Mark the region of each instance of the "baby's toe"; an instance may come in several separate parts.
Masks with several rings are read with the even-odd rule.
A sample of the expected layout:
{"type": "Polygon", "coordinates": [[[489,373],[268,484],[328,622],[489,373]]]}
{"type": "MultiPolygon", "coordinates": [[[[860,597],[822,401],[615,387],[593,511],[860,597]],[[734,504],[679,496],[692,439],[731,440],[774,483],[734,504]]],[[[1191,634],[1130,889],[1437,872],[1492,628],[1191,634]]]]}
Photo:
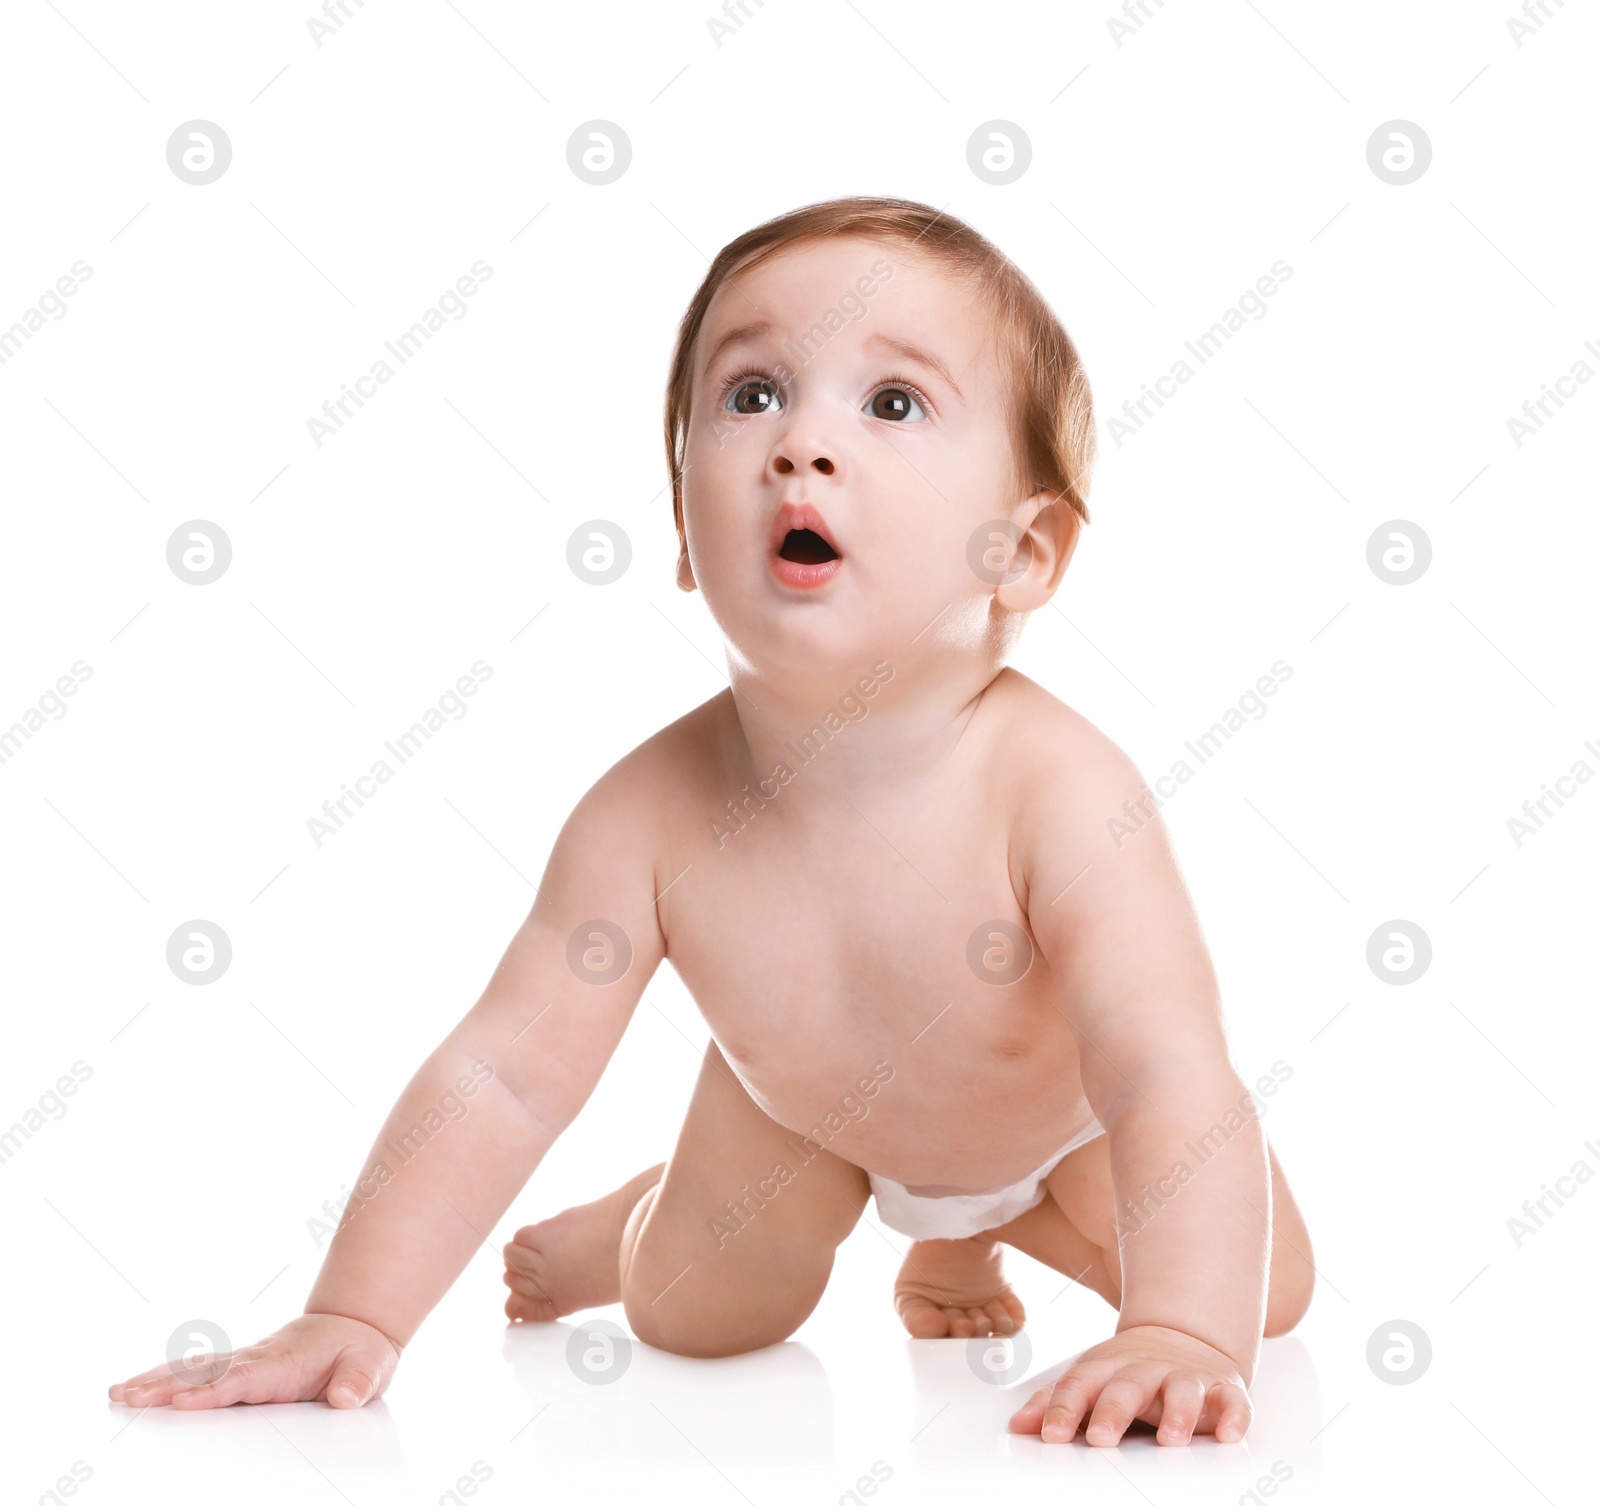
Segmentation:
{"type": "Polygon", "coordinates": [[[1009,1335],[1022,1328],[1025,1322],[1025,1310],[1021,1301],[1013,1292],[1008,1291],[998,1295],[985,1304],[985,1311],[992,1326],[992,1332],[1001,1335],[1009,1335]]]}
{"type": "Polygon", "coordinates": [[[902,1290],[896,1294],[896,1309],[909,1335],[914,1338],[927,1339],[947,1337],[950,1333],[950,1313],[928,1299],[912,1292],[902,1290]]]}
{"type": "Polygon", "coordinates": [[[1017,1325],[999,1301],[986,1304],[982,1309],[977,1310],[981,1333],[993,1336],[1008,1336],[1015,1331],[1017,1325]]]}
{"type": "Polygon", "coordinates": [[[968,1338],[977,1335],[987,1322],[986,1316],[981,1309],[966,1309],[955,1307],[945,1309],[949,1323],[948,1334],[953,1337],[968,1338]]]}
{"type": "Polygon", "coordinates": [[[507,1271],[502,1278],[511,1291],[505,1306],[506,1315],[514,1320],[529,1321],[552,1321],[559,1316],[555,1306],[534,1281],[511,1271],[507,1271]]]}
{"type": "Polygon", "coordinates": [[[973,1332],[979,1336],[1007,1336],[1015,1329],[1016,1325],[1001,1303],[996,1299],[981,1306],[968,1309],[968,1315],[974,1325],[973,1332]]]}

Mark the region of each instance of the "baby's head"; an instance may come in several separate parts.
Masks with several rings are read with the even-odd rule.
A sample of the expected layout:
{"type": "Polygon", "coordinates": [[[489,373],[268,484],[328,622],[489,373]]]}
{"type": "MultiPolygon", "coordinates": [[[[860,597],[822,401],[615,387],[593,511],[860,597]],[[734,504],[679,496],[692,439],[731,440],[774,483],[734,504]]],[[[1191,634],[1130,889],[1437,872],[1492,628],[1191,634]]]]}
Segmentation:
{"type": "Polygon", "coordinates": [[[850,198],[807,206],[749,230],[720,251],[681,321],[668,382],[665,435],[680,545],[679,585],[701,590],[736,655],[749,664],[783,674],[828,678],[857,671],[864,652],[895,662],[958,648],[1001,661],[1027,616],[1053,595],[1079,536],[1095,448],[1090,388],[1071,339],[1030,280],[998,249],[969,226],[926,205],[898,199],[850,198]]]}

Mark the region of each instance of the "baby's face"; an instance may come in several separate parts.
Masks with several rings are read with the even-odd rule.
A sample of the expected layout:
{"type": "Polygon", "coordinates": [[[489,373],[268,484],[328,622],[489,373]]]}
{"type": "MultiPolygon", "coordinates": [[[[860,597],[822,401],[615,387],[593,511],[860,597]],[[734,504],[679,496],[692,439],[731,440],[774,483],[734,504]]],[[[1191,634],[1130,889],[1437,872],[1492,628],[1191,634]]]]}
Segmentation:
{"type": "Polygon", "coordinates": [[[907,659],[934,646],[973,648],[987,633],[993,588],[969,564],[968,542],[980,525],[1009,515],[1020,498],[1009,493],[1012,459],[1004,415],[1008,392],[986,310],[952,277],[915,249],[851,236],[791,248],[718,289],[699,335],[683,479],[684,522],[693,574],[734,654],[759,672],[849,680],[863,671],[863,656],[907,659]]]}

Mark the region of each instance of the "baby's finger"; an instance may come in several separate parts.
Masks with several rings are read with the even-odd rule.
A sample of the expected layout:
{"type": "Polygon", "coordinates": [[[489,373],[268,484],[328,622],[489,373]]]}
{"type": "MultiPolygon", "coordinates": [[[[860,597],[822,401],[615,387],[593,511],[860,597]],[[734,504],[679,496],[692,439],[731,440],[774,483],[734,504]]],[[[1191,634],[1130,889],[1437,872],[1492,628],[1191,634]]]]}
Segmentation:
{"type": "Polygon", "coordinates": [[[1192,1372],[1174,1371],[1167,1378],[1162,1388],[1162,1412],[1157,1434],[1158,1445],[1185,1445],[1189,1443],[1202,1414],[1207,1390],[1204,1378],[1192,1372]]]}
{"type": "Polygon", "coordinates": [[[108,1387],[108,1396],[114,1401],[125,1401],[125,1393],[130,1389],[144,1387],[158,1380],[172,1378],[172,1368],[170,1363],[163,1363],[108,1387]]]}
{"type": "Polygon", "coordinates": [[[1223,1381],[1213,1385],[1207,1394],[1205,1411],[1208,1416],[1215,1419],[1213,1430],[1218,1442],[1231,1443],[1240,1441],[1250,1426],[1253,1414],[1248,1394],[1243,1387],[1235,1383],[1223,1381]]]}
{"type": "Polygon", "coordinates": [[[132,1407],[166,1406],[185,1388],[213,1381],[225,1374],[233,1361],[232,1353],[197,1357],[180,1363],[168,1362],[117,1388],[122,1394],[115,1398],[132,1407]]]}
{"type": "Polygon", "coordinates": [[[1015,1433],[1037,1433],[1040,1428],[1042,1415],[1053,1388],[1048,1384],[1036,1389],[1018,1410],[1009,1418],[1008,1431],[1015,1433]]]}
{"type": "Polygon", "coordinates": [[[112,1399],[130,1407],[146,1407],[167,1405],[178,1384],[170,1373],[158,1374],[148,1380],[132,1381],[112,1389],[112,1399]]]}
{"type": "Polygon", "coordinates": [[[179,1385],[172,1395],[169,1403],[176,1409],[191,1409],[200,1410],[231,1405],[235,1403],[300,1398],[279,1396],[271,1382],[276,1367],[269,1361],[237,1361],[215,1380],[200,1385],[179,1385]]]}
{"type": "Polygon", "coordinates": [[[1101,1392],[1101,1388],[1115,1371],[1113,1363],[1105,1362],[1093,1365],[1069,1369],[1054,1386],[1042,1416],[1041,1437],[1045,1443],[1066,1443],[1071,1441],[1080,1422],[1101,1392]]]}
{"type": "Polygon", "coordinates": [[[340,1355],[326,1390],[326,1399],[331,1406],[338,1408],[359,1408],[380,1393],[387,1378],[385,1372],[389,1367],[380,1355],[352,1347],[340,1355]]]}
{"type": "Polygon", "coordinates": [[[1085,1429],[1085,1441],[1094,1446],[1116,1446],[1133,1420],[1149,1408],[1169,1370],[1163,1363],[1125,1366],[1104,1385],[1085,1429]]]}

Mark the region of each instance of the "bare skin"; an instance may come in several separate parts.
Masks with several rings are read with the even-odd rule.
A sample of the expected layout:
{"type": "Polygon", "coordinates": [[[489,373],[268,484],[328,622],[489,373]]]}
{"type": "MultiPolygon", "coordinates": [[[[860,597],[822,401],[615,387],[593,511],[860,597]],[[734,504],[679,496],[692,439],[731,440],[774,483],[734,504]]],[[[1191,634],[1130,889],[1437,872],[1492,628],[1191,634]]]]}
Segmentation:
{"type": "MultiPolygon", "coordinates": [[[[1048,1197],[1040,1206],[1003,1225],[963,1239],[913,1241],[893,1286],[894,1306],[911,1337],[926,1339],[1014,1334],[1026,1325],[1025,1305],[1002,1276],[1001,1244],[1008,1244],[1065,1273],[1118,1307],[1121,1299],[1121,1263],[1116,1244],[1109,1159],[1103,1142],[1093,1142],[1070,1155],[1047,1182],[1048,1197]],[[1090,1232],[1078,1228],[1062,1205],[1072,1208],[1090,1232]]],[[[514,1321],[551,1321],[623,1300],[619,1256],[629,1216],[666,1168],[660,1162],[607,1195],[521,1229],[505,1247],[506,1315],[514,1321]]],[[[1264,1338],[1289,1332],[1303,1313],[1310,1289],[1309,1237],[1273,1152],[1275,1233],[1264,1338]]]]}
{"type": "Polygon", "coordinates": [[[1214,974],[1159,814],[1138,772],[1110,739],[1003,659],[1028,615],[1051,601],[1076,545],[1080,521],[1057,493],[1015,485],[1004,368],[975,294],[917,251],[851,236],[791,248],[718,290],[700,335],[684,477],[680,587],[701,590],[728,643],[729,687],[628,753],[584,795],[557,839],[532,908],[478,1002],[421,1068],[384,1124],[304,1315],[195,1386],[154,1370],[110,1390],[127,1404],[197,1406],[317,1398],[348,1407],[380,1395],[410,1337],[592,1092],[654,970],[669,955],[712,1035],[673,1154],[606,1196],[521,1230],[506,1248],[509,1317],[538,1322],[619,1300],[638,1339],[687,1356],[735,1354],[786,1339],[818,1304],[840,1245],[872,1196],[868,1172],[903,1184],[977,1191],[1015,1183],[1097,1118],[1106,1130],[1057,1164],[1035,1209],[969,1238],[914,1242],[893,1293],[907,1331],[928,1338],[1015,1330],[1026,1318],[999,1265],[1007,1242],[1095,1290],[1120,1311],[1116,1330],[1012,1416],[1012,1431],[1114,1445],[1136,1417],[1159,1425],[1160,1443],[1243,1436],[1261,1338],[1298,1322],[1312,1291],[1311,1243],[1227,1050],[1214,974]],[[796,371],[778,370],[784,350],[875,267],[875,299],[796,371]],[[811,586],[784,565],[816,558],[784,522],[799,505],[814,507],[841,563],[811,586]],[[385,1150],[422,1123],[455,1083],[467,1108],[436,1115],[422,1152],[390,1167],[385,1150]],[[1003,577],[975,570],[968,544],[987,535],[1008,550],[1003,577]],[[757,317],[773,326],[711,357],[723,338],[757,317]]]}

